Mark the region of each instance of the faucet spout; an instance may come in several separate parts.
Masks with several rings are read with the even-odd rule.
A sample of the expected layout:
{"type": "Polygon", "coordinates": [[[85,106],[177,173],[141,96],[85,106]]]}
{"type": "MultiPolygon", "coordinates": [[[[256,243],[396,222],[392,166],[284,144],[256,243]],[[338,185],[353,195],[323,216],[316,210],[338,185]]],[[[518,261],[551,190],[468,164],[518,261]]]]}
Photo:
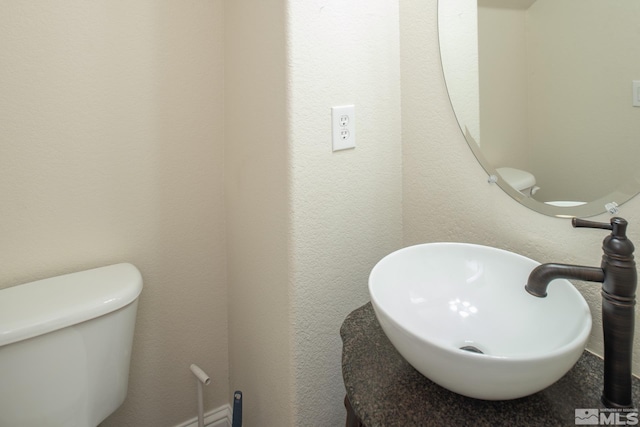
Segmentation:
{"type": "Polygon", "coordinates": [[[547,297],[547,287],[552,280],[559,279],[567,279],[582,280],[594,282],[604,282],[604,270],[600,268],[574,265],[550,263],[539,265],[530,274],[525,288],[527,292],[536,297],[547,297]]]}
{"type": "Polygon", "coordinates": [[[552,280],[560,278],[602,282],[602,324],[604,343],[604,387],[601,400],[607,408],[633,408],[631,388],[633,345],[635,318],[635,297],[637,286],[637,272],[633,254],[635,245],[626,237],[627,220],[615,216],[607,223],[599,223],[576,218],[572,219],[572,226],[611,230],[611,234],[603,240],[603,254],[600,268],[563,264],[544,264],[537,267],[531,272],[525,288],[531,295],[541,298],[547,296],[547,287],[552,280]]]}

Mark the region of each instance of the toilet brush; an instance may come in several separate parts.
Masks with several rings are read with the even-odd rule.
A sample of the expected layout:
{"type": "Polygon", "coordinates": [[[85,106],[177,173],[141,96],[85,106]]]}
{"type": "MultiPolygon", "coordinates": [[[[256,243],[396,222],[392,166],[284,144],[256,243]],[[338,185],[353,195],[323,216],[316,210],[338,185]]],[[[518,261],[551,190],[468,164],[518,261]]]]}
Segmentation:
{"type": "Polygon", "coordinates": [[[232,427],[242,427],[242,392],[238,390],[234,392],[234,398],[232,418],[232,427]]]}

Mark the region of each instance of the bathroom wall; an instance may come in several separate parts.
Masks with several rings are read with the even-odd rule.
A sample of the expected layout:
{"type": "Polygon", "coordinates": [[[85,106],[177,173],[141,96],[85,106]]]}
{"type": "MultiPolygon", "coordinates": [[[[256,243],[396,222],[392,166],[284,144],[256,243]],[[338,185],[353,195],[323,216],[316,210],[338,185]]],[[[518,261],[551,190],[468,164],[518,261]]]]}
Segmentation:
{"type": "Polygon", "coordinates": [[[212,385],[206,388],[206,407],[215,408],[229,402],[225,265],[225,226],[223,206],[223,127],[222,0],[171,1],[71,0],[62,2],[5,0],[0,3],[0,186],[0,260],[0,284],[2,288],[45,277],[125,261],[134,263],[142,272],[145,286],[140,300],[128,396],[124,406],[102,426],[173,426],[196,415],[196,389],[188,365],[196,363],[212,375],[212,385]]]}
{"type": "Polygon", "coordinates": [[[529,73],[529,144],[537,149],[531,151],[532,172],[539,178],[539,200],[593,200],[598,196],[608,194],[631,174],[637,174],[637,160],[640,156],[640,146],[637,142],[637,136],[640,131],[640,108],[632,106],[632,80],[640,80],[640,63],[630,55],[640,43],[640,34],[637,30],[637,18],[640,14],[640,3],[633,0],[622,0],[614,2],[588,2],[587,8],[582,0],[559,1],[536,1],[527,13],[529,73]],[[590,170],[606,170],[606,174],[580,174],[567,172],[568,165],[581,164],[590,170]],[[571,22],[572,31],[567,31],[567,22],[571,22]]]}
{"type": "Polygon", "coordinates": [[[398,3],[385,0],[288,1],[289,57],[289,111],[291,230],[291,292],[296,408],[295,426],[331,427],[345,424],[343,400],[345,394],[341,372],[341,342],[338,330],[347,314],[368,301],[367,281],[370,270],[381,257],[402,246],[402,199],[400,89],[398,3]],[[355,104],[356,148],[337,152],[331,150],[331,106],[355,104]]]}
{"type": "Polygon", "coordinates": [[[244,392],[244,421],[247,426],[333,426],[345,423],[339,328],[348,313],[368,301],[367,274],[378,259],[401,245],[401,169],[398,7],[382,0],[368,1],[259,2],[238,0],[226,4],[226,130],[230,343],[230,387],[244,392]],[[331,105],[356,104],[356,149],[333,153],[331,149],[331,105]]]}
{"type": "Polygon", "coordinates": [[[243,423],[247,426],[295,426],[295,410],[292,321],[291,245],[290,156],[289,151],[287,97],[287,57],[285,0],[262,1],[250,0],[233,0],[225,3],[225,150],[228,272],[230,381],[232,390],[242,390],[244,397],[243,423]]]}
{"type": "Polygon", "coordinates": [[[5,2],[0,6],[2,116],[0,170],[2,253],[1,287],[106,264],[129,260],[141,269],[146,283],[140,302],[128,399],[103,426],[177,425],[196,415],[195,384],[187,366],[195,362],[212,375],[213,384],[205,389],[205,410],[228,404],[233,388],[245,392],[245,425],[338,425],[344,422],[339,327],[347,314],[367,301],[367,273],[379,258],[401,245],[401,162],[398,9],[387,2],[261,2],[237,0],[223,5],[221,1],[167,2],[68,2],[64,4],[5,2]],[[330,150],[330,106],[356,104],[357,149],[336,153],[330,150]]]}
{"type": "Polygon", "coordinates": [[[525,24],[526,10],[512,7],[506,8],[478,7],[478,27],[477,38],[479,54],[480,110],[481,148],[488,162],[496,167],[508,166],[532,171],[527,150],[528,146],[527,99],[528,101],[526,42],[525,24]]]}
{"type": "MultiPolygon", "coordinates": [[[[571,228],[569,220],[550,217],[533,212],[513,200],[498,187],[487,183],[487,175],[474,157],[461,133],[448,100],[441,69],[437,32],[437,0],[400,0],[403,159],[403,223],[404,245],[440,241],[459,241],[491,245],[520,253],[543,262],[564,262],[599,266],[603,231],[571,228]]],[[[588,348],[602,355],[602,344],[599,284],[575,282],[589,303],[594,321],[592,333],[588,348]]],[[[629,237],[640,243],[640,199],[636,198],[622,206],[620,215],[630,221],[629,237]]],[[[634,371],[640,374],[640,325],[636,325],[634,371]]],[[[607,222],[610,216],[603,214],[592,218],[607,222]]]]}

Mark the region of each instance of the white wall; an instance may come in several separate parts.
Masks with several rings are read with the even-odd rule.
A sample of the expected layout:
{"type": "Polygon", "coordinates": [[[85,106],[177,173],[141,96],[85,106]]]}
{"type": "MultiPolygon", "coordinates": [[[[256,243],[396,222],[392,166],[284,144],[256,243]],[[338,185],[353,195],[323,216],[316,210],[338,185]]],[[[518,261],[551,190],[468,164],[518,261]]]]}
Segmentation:
{"type": "MultiPolygon", "coordinates": [[[[560,262],[598,266],[601,258],[601,243],[606,234],[599,230],[572,229],[569,221],[541,215],[526,208],[510,198],[497,186],[487,184],[486,174],[471,152],[458,127],[446,94],[438,52],[437,23],[437,0],[401,0],[401,36],[403,151],[403,192],[404,244],[440,241],[459,241],[484,244],[515,251],[543,262],[560,262]]],[[[589,348],[601,355],[602,343],[599,284],[578,282],[577,286],[590,305],[594,322],[589,348]]],[[[620,215],[630,221],[629,238],[640,243],[640,199],[636,198],[622,206],[620,215]]],[[[640,373],[640,328],[636,325],[634,360],[634,372],[640,373]]],[[[610,216],[602,214],[592,220],[608,221],[610,216]]]]}
{"type": "Polygon", "coordinates": [[[104,426],[175,425],[195,416],[195,383],[187,366],[195,362],[211,374],[214,383],[205,389],[205,410],[228,403],[233,389],[244,390],[246,426],[332,426],[344,423],[339,327],[347,314],[367,301],[367,275],[380,257],[401,246],[401,192],[399,38],[397,6],[384,1],[261,2],[238,0],[222,5],[222,1],[166,2],[73,2],[64,4],[4,2],[0,15],[2,115],[0,170],[3,272],[0,278],[3,287],[56,274],[127,260],[139,266],[146,281],[140,304],[128,397],[124,405],[104,426]],[[336,153],[331,152],[329,107],[347,103],[356,104],[357,149],[336,153]]]}
{"type": "Polygon", "coordinates": [[[208,409],[229,402],[223,192],[223,134],[222,1],[196,0],[187,3],[168,1],[68,1],[62,2],[6,0],[0,3],[0,189],[0,260],[0,288],[59,274],[125,261],[138,265],[145,280],[139,306],[128,396],[124,405],[102,426],[170,426],[196,415],[195,384],[188,365],[195,362],[213,376],[205,397],[208,409]]]}
{"type": "Polygon", "coordinates": [[[336,1],[259,3],[248,1],[228,2],[226,10],[226,131],[231,387],[243,390],[245,401],[244,420],[246,426],[333,426],[345,423],[339,328],[348,313],[368,301],[367,274],[378,259],[401,245],[401,184],[398,7],[383,1],[336,1]],[[356,104],[357,149],[332,153],[330,107],[350,103],[356,104]]]}
{"type": "Polygon", "coordinates": [[[243,426],[261,426],[296,425],[294,421],[295,397],[293,393],[292,319],[290,271],[291,246],[290,225],[290,172],[288,135],[285,1],[234,0],[225,3],[225,48],[226,200],[228,241],[229,333],[230,379],[232,389],[242,390],[244,398],[243,426]]]}
{"type": "Polygon", "coordinates": [[[341,372],[341,342],[338,330],[347,314],[368,301],[367,281],[370,270],[380,258],[401,246],[402,199],[398,3],[384,0],[289,1],[289,43],[291,200],[292,300],[296,411],[295,426],[337,426],[345,423],[343,400],[345,393],[341,372]],[[356,149],[331,152],[331,106],[355,104],[356,149]]]}

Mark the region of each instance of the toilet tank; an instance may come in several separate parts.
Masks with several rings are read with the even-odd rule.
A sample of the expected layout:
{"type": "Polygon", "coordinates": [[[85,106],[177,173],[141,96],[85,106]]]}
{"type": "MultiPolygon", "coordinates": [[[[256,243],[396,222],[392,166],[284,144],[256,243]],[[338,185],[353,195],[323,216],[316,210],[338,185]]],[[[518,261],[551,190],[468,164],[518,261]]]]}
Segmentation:
{"type": "Polygon", "coordinates": [[[126,396],[131,353],[138,298],[142,288],[142,277],[134,265],[123,263],[37,281],[0,290],[0,426],[41,427],[95,427],[122,404],[126,396]]]}

